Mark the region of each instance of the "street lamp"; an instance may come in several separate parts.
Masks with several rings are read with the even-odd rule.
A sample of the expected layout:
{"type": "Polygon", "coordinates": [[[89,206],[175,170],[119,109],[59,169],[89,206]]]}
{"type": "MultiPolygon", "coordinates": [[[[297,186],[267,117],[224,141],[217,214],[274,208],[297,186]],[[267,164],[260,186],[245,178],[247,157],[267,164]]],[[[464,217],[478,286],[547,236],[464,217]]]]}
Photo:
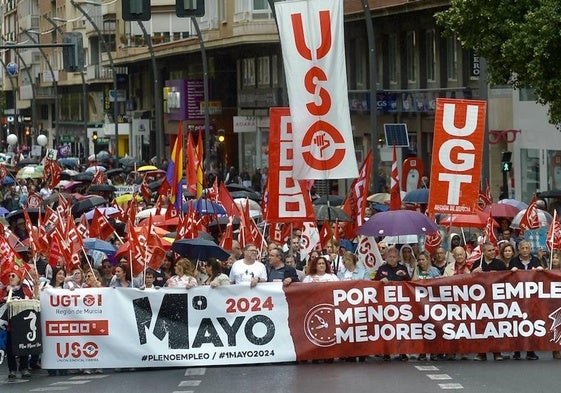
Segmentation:
{"type": "MultiPolygon", "coordinates": [[[[54,73],[52,66],[43,48],[39,46],[39,50],[46,62],[50,72],[52,80],[53,91],[55,99],[54,102],[54,133],[53,137],[57,138],[58,134],[58,118],[59,114],[58,99],[58,87],[57,78],[54,73]]],[[[26,35],[36,44],[40,43],[39,42],[38,36],[43,33],[31,30],[22,29],[21,32],[26,35]],[[34,34],[37,37],[33,37],[34,34]]]]}
{"type": "Polygon", "coordinates": [[[14,147],[18,142],[18,138],[16,134],[9,134],[7,137],[7,143],[12,147],[14,147]]]}
{"type": "MultiPolygon", "coordinates": [[[[104,36],[97,25],[93,20],[89,14],[85,11],[81,5],[73,0],[70,0],[71,4],[85,17],[95,30],[99,40],[101,41],[104,49],[107,54],[113,75],[113,86],[114,94],[113,111],[115,134],[115,157],[118,157],[118,144],[119,140],[118,133],[118,104],[117,89],[118,91],[117,75],[111,50],[104,36]]],[[[95,6],[102,6],[102,3],[84,1],[83,4],[87,4],[95,6]]]]}
{"type": "MultiPolygon", "coordinates": [[[[15,86],[13,81],[14,75],[11,74],[8,70],[8,68],[4,61],[0,57],[0,62],[7,73],[9,78],[11,87],[13,92],[14,118],[13,116],[14,128],[14,132],[17,132],[18,124],[18,120],[17,118],[18,116],[17,111],[18,113],[17,103],[17,99],[16,95],[17,91],[17,87],[15,86]]],[[[16,144],[17,142],[17,136],[16,138],[16,144]]],[[[9,133],[9,129],[8,127],[8,131],[9,133]]]]}

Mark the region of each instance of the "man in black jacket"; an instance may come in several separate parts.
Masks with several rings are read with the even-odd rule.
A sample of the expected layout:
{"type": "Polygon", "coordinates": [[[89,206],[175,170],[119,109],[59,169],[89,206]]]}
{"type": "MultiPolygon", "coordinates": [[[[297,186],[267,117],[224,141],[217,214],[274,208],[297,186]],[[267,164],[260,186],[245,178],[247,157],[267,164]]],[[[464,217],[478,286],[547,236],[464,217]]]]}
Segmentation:
{"type": "Polygon", "coordinates": [[[293,282],[299,282],[298,275],[296,269],[292,266],[284,264],[282,249],[276,248],[271,250],[268,255],[269,259],[269,263],[267,264],[268,282],[282,281],[284,286],[290,285],[293,282]]]}

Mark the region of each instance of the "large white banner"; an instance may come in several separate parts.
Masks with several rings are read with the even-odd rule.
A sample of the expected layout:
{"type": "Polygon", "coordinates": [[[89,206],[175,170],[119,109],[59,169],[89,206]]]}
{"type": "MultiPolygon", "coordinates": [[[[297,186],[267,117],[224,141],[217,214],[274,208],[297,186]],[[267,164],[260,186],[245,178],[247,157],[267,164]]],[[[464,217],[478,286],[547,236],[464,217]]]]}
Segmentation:
{"type": "Polygon", "coordinates": [[[296,359],[293,343],[288,326],[288,307],[281,284],[259,284],[259,290],[249,292],[247,286],[199,287],[190,290],[166,288],[155,290],[145,290],[126,288],[77,289],[73,291],[46,288],[41,294],[43,341],[42,364],[44,368],[67,369],[80,368],[145,367],[273,362],[292,361],[296,359]]]}
{"type": "Polygon", "coordinates": [[[343,16],[343,0],[276,1],[275,6],[287,84],[291,115],[294,126],[294,156],[303,158],[294,161],[293,178],[300,179],[356,178],[358,174],[348,103],[344,42],[343,16]]]}

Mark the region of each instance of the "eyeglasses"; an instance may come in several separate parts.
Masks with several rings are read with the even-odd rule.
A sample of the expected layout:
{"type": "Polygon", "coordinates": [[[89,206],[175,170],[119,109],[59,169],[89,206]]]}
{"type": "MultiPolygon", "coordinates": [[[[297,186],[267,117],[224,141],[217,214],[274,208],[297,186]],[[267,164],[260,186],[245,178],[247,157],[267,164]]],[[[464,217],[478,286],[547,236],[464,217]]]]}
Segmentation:
{"type": "Polygon", "coordinates": [[[10,279],[13,278],[19,277],[15,274],[13,273],[10,273],[9,276],[10,279]]]}

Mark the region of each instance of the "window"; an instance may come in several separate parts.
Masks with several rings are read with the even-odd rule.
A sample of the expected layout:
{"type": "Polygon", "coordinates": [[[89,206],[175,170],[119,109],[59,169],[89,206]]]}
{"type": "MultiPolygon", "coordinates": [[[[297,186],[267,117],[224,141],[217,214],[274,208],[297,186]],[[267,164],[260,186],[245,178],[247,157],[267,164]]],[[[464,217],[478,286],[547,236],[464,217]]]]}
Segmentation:
{"type": "Polygon", "coordinates": [[[355,63],[355,73],[356,89],[360,90],[368,88],[367,77],[368,61],[367,57],[367,53],[365,53],[364,48],[367,48],[367,45],[362,38],[358,38],[354,41],[355,63]]]}
{"type": "Polygon", "coordinates": [[[242,59],[242,87],[255,87],[255,58],[251,58],[247,59],[242,59]]]}
{"type": "Polygon", "coordinates": [[[426,33],[426,76],[427,80],[432,82],[436,81],[436,47],[435,30],[428,30],[426,33]]]}
{"type": "Polygon", "coordinates": [[[406,33],[406,52],[407,60],[406,58],[407,66],[407,76],[409,82],[414,82],[417,80],[416,53],[416,34],[413,30],[406,33]]]}
{"type": "Polygon", "coordinates": [[[253,0],[253,10],[256,11],[267,11],[268,9],[268,1],[266,0],[253,0]]]}
{"type": "Polygon", "coordinates": [[[279,83],[278,72],[278,56],[274,54],[271,58],[272,67],[271,68],[271,78],[272,86],[274,87],[278,87],[279,83]]]}
{"type": "Polygon", "coordinates": [[[457,80],[457,40],[455,35],[447,38],[447,72],[448,80],[457,80]]]}
{"type": "Polygon", "coordinates": [[[270,60],[268,56],[258,57],[258,76],[257,81],[258,87],[270,87],[270,60]]]}
{"type": "Polygon", "coordinates": [[[221,22],[225,23],[227,18],[226,15],[226,0],[220,0],[219,7],[219,17],[221,22]]]}
{"type": "Polygon", "coordinates": [[[388,47],[389,79],[390,83],[394,84],[398,84],[398,38],[396,34],[392,34],[389,36],[388,47]]]}

